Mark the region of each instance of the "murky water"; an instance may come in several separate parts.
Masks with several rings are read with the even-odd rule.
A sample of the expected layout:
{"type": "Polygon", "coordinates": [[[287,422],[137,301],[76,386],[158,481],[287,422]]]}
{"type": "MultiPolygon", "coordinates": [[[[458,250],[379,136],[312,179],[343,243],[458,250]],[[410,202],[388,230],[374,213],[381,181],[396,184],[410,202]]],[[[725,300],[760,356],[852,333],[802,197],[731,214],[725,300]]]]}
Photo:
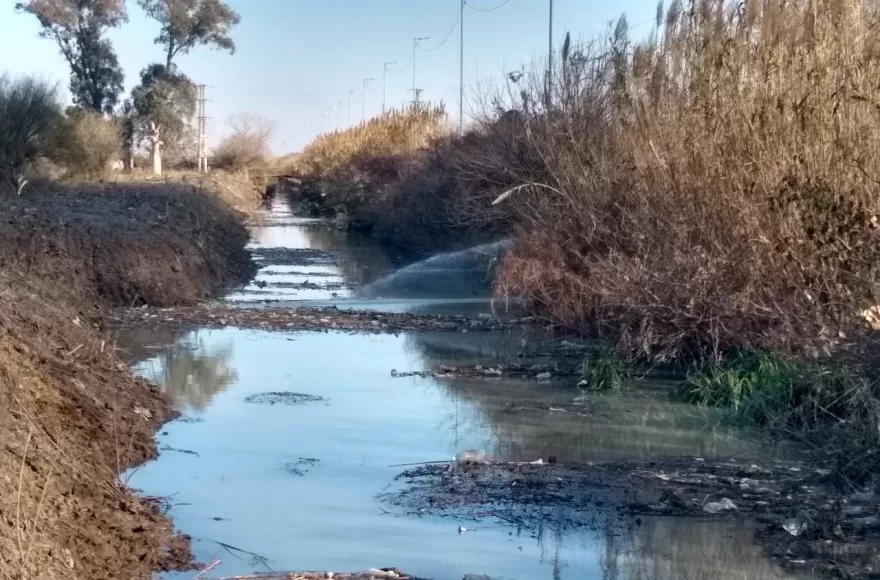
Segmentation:
{"type": "MultiPolygon", "coordinates": [[[[535,380],[395,378],[390,370],[417,371],[441,364],[490,363],[522,348],[522,334],[409,333],[373,336],[339,333],[293,333],[205,329],[186,333],[142,330],[121,337],[139,371],[164,387],[185,415],[160,433],[161,458],[131,473],[130,484],[151,495],[169,496],[177,528],[193,537],[195,553],[201,561],[222,560],[217,577],[271,570],[355,570],[388,565],[440,580],[458,580],[468,573],[511,579],[786,578],[764,557],[746,524],[667,518],[573,532],[548,528],[532,534],[489,522],[478,523],[396,513],[376,498],[402,469],[398,464],[447,459],[462,449],[481,448],[500,459],[531,460],[556,456],[560,461],[668,456],[749,457],[760,449],[718,425],[718,418],[688,406],[669,403],[662,384],[647,385],[616,397],[594,395],[586,398],[568,381],[540,383],[535,380]],[[254,402],[250,397],[275,391],[313,396],[254,402]],[[474,529],[459,535],[459,524],[474,529]],[[260,556],[229,549],[228,545],[260,556]]],[[[487,313],[492,308],[485,296],[393,297],[370,299],[358,297],[358,289],[392,272],[394,262],[365,240],[352,240],[318,223],[296,220],[279,205],[254,232],[254,247],[306,248],[334,253],[334,259],[320,265],[267,264],[254,283],[228,297],[245,307],[268,300],[417,311],[487,313]]]]}

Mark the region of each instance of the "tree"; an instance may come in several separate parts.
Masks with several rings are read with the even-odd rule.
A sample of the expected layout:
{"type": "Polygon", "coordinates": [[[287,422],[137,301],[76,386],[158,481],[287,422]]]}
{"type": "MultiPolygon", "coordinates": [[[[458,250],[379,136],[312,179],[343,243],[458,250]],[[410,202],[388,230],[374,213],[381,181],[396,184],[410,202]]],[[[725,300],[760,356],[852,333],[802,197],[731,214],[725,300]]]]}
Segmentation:
{"type": "Polygon", "coordinates": [[[231,29],[240,22],[240,16],[221,0],[138,0],[138,4],[145,10],[147,14],[161,24],[161,31],[154,43],[166,46],[166,68],[172,68],[174,56],[185,54],[197,45],[212,45],[219,49],[234,53],[235,45],[230,36],[231,29]]]}
{"type": "Polygon", "coordinates": [[[158,175],[162,174],[162,152],[164,147],[183,136],[190,123],[195,111],[196,100],[195,87],[191,80],[173,67],[169,69],[160,64],[154,64],[145,68],[141,74],[141,83],[132,90],[132,103],[138,131],[150,144],[154,173],[158,175]]]}
{"type": "Polygon", "coordinates": [[[39,156],[44,153],[53,137],[53,132],[61,116],[61,109],[55,87],[31,77],[23,77],[12,80],[4,75],[0,75],[0,179],[7,184],[19,196],[27,182],[25,178],[30,164],[39,156]]]}
{"type": "Polygon", "coordinates": [[[124,0],[30,0],[16,4],[17,10],[35,15],[42,26],[41,37],[54,40],[71,69],[70,91],[76,104],[100,113],[110,114],[118,102],[123,86],[124,75],[112,46],[103,36],[108,29],[118,26],[127,20],[124,0]]]}
{"type": "Polygon", "coordinates": [[[245,113],[231,116],[228,122],[231,131],[214,150],[214,162],[217,167],[235,170],[248,168],[263,163],[271,154],[270,141],[274,128],[273,122],[260,116],[245,113]]]}

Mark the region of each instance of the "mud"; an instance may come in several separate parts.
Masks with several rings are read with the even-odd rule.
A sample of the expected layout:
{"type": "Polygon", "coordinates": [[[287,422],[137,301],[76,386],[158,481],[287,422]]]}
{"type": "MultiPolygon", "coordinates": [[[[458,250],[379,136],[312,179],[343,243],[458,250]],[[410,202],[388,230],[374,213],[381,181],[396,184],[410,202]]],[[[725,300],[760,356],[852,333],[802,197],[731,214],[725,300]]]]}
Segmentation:
{"type": "Polygon", "coordinates": [[[165,516],[161,501],[139,498],[118,479],[126,470],[156,456],[154,431],[174,416],[167,400],[155,386],[134,377],[105,336],[98,334],[103,307],[147,303],[163,305],[189,303],[212,294],[229,283],[246,279],[254,269],[244,248],[248,236],[237,213],[224,203],[182,185],[92,187],[52,192],[32,191],[24,197],[0,200],[0,364],[0,578],[97,579],[150,578],[155,570],[191,569],[190,541],[186,536],[175,536],[171,520],[165,516]]]}
{"type": "Polygon", "coordinates": [[[172,328],[221,327],[234,327],[248,329],[290,331],[343,331],[375,333],[413,331],[448,331],[463,332],[496,330],[510,327],[517,324],[517,320],[471,319],[460,316],[428,315],[366,311],[341,310],[334,307],[318,308],[303,307],[295,308],[269,308],[249,309],[224,306],[203,306],[194,307],[125,309],[115,311],[107,317],[116,326],[135,327],[141,325],[172,328]]]}
{"type": "Polygon", "coordinates": [[[778,462],[758,464],[685,458],[665,461],[556,464],[552,457],[538,464],[506,463],[457,465],[452,463],[426,465],[407,470],[397,477],[400,487],[378,497],[409,515],[430,515],[475,521],[489,520],[527,530],[536,530],[546,526],[561,530],[582,528],[599,529],[612,525],[640,525],[642,516],[718,518],[749,518],[761,524],[756,536],[768,553],[785,567],[831,576],[851,578],[877,578],[877,547],[880,543],[880,518],[876,518],[880,497],[870,492],[858,492],[841,498],[828,484],[828,472],[799,462],[778,462]]]}

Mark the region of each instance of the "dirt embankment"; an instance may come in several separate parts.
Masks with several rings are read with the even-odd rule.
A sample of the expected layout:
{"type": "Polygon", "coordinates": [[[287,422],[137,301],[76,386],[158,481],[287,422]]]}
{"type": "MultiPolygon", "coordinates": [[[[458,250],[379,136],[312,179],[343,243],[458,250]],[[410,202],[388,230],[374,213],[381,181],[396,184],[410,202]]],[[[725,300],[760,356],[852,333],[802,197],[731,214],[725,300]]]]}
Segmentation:
{"type": "Polygon", "coordinates": [[[140,499],[118,481],[119,473],[155,455],[154,430],[173,413],[157,388],[134,377],[99,331],[102,307],[138,304],[172,305],[189,303],[251,275],[252,267],[244,247],[248,236],[238,216],[226,203],[183,186],[158,184],[45,194],[35,191],[24,197],[0,201],[0,507],[0,579],[37,578],[148,578],[154,570],[188,567],[190,559],[188,540],[173,537],[173,524],[152,503],[140,499]]]}

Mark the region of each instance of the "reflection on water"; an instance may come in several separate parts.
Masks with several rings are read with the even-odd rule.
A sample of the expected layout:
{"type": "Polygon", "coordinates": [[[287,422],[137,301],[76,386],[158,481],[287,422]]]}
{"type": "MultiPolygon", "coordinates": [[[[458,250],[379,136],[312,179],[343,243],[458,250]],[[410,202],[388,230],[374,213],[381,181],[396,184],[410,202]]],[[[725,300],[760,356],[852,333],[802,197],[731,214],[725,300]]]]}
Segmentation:
{"type": "Polygon", "coordinates": [[[606,533],[605,550],[602,558],[603,580],[766,580],[794,578],[761,555],[761,548],[754,542],[754,529],[746,522],[716,521],[689,521],[685,525],[673,518],[652,517],[641,520],[641,524],[634,524],[621,533],[606,533]]]}
{"type": "MultiPolygon", "coordinates": [[[[269,557],[273,568],[346,570],[393,565],[433,578],[457,580],[469,572],[513,579],[702,578],[712,570],[727,573],[715,577],[780,578],[742,527],[700,523],[683,519],[647,520],[640,526],[604,525],[604,514],[596,513],[597,530],[563,531],[551,524],[535,533],[519,532],[501,525],[383,513],[386,507],[375,498],[401,470],[395,464],[444,459],[467,447],[494,450],[501,458],[526,459],[555,455],[561,459],[694,453],[710,429],[699,415],[688,417],[659,399],[597,397],[582,414],[548,412],[547,407],[572,399],[572,386],[508,380],[439,380],[391,377],[390,369],[420,370],[436,365],[437,335],[423,335],[432,348],[420,350],[420,335],[374,336],[340,334],[268,333],[229,329],[188,333],[177,342],[187,347],[159,354],[140,365],[166,383],[181,407],[204,421],[169,425],[161,444],[199,452],[198,456],[169,453],[134,474],[132,484],[150,494],[172,495],[179,504],[171,511],[180,529],[194,536],[199,560],[224,559],[223,575],[259,571],[248,562],[230,559],[215,542],[231,544],[269,557]],[[324,397],[325,401],[293,406],[247,404],[246,397],[269,391],[291,391],[324,397]],[[304,457],[321,460],[302,477],[293,477],[283,467],[304,457]],[[475,530],[459,536],[459,524],[475,530]]],[[[714,450],[720,453],[736,449],[735,439],[718,435],[714,450]]],[[[483,351],[489,361],[507,339],[500,336],[483,351]]],[[[468,350],[477,356],[476,340],[468,350]]]]}
{"type": "Polygon", "coordinates": [[[171,398],[180,410],[186,412],[203,411],[217,394],[225,390],[237,380],[237,371],[229,363],[233,350],[232,341],[218,342],[210,340],[210,330],[199,333],[191,333],[180,338],[173,347],[164,349],[161,353],[135,365],[135,371],[160,386],[171,398]]]}

